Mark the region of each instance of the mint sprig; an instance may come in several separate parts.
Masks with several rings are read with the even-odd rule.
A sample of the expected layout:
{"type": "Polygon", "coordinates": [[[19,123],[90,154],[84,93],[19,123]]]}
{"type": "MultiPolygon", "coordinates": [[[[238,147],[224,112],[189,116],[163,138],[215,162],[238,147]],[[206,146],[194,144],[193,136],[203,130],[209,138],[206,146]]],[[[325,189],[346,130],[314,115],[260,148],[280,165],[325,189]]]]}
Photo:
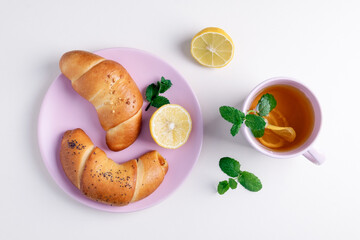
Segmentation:
{"type": "Polygon", "coordinates": [[[170,102],[167,98],[163,96],[159,96],[160,93],[164,93],[172,86],[172,82],[170,80],[166,79],[163,77],[161,77],[161,81],[157,81],[157,84],[152,83],[147,87],[145,95],[146,95],[146,99],[149,103],[145,110],[146,111],[152,106],[158,108],[166,104],[169,104],[170,102]]]}
{"type": "Polygon", "coordinates": [[[231,135],[234,136],[238,133],[243,123],[250,129],[254,137],[258,138],[263,137],[266,123],[263,117],[266,116],[276,107],[277,103],[273,95],[267,93],[262,96],[258,102],[256,109],[249,110],[246,115],[241,111],[233,107],[227,106],[221,106],[219,109],[220,114],[224,119],[232,124],[230,131],[231,135]]]}
{"type": "Polygon", "coordinates": [[[259,178],[252,173],[245,171],[240,171],[240,163],[236,160],[232,158],[228,157],[224,157],[219,160],[219,165],[222,171],[230,177],[229,180],[220,181],[217,188],[218,194],[222,195],[229,190],[229,188],[233,189],[237,189],[238,182],[246,189],[253,192],[259,192],[262,188],[262,184],[259,178]]]}

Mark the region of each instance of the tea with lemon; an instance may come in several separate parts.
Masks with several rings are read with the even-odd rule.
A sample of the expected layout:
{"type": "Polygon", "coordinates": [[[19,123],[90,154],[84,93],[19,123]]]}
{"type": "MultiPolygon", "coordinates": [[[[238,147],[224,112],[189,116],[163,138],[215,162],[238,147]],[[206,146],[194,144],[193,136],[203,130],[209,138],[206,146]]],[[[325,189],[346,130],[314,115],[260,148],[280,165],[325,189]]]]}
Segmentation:
{"type": "Polygon", "coordinates": [[[275,151],[290,151],[299,147],[306,142],[306,141],[310,136],[314,127],[314,110],[310,101],[305,94],[293,86],[285,85],[273,85],[263,89],[258,94],[251,104],[250,109],[255,109],[261,96],[267,93],[269,93],[273,95],[277,102],[276,107],[265,118],[269,124],[281,127],[292,127],[296,133],[296,137],[293,142],[289,142],[280,136],[268,129],[266,129],[263,137],[257,139],[261,144],[275,151]]]}

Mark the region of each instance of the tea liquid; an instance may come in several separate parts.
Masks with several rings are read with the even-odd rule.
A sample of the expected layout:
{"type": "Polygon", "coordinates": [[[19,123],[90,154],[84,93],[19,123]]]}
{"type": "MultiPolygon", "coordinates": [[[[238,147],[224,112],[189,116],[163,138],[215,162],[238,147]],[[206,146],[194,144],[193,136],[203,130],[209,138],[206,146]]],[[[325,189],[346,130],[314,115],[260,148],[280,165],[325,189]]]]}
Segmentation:
{"type": "MultiPolygon", "coordinates": [[[[302,145],[310,136],[314,127],[314,110],[309,99],[307,98],[305,94],[294,87],[287,85],[273,85],[262,90],[257,96],[251,104],[250,109],[255,109],[259,100],[263,94],[269,93],[273,95],[277,102],[277,106],[272,110],[267,118],[269,123],[281,127],[292,127],[296,133],[296,139],[291,143],[280,139],[284,143],[279,147],[270,148],[273,151],[290,151],[302,145]]],[[[276,138],[271,130],[265,129],[264,140],[270,136],[276,138]]],[[[259,139],[257,139],[260,143],[259,139]]]]}

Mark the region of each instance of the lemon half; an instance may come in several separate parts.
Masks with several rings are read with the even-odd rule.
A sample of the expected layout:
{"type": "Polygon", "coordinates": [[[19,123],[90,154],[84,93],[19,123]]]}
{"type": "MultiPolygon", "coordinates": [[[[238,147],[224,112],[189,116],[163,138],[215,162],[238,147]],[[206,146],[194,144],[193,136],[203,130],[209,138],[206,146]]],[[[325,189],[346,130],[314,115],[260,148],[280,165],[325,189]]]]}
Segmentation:
{"type": "Polygon", "coordinates": [[[175,104],[168,104],[161,107],[156,111],[153,114],[150,120],[150,132],[152,137],[157,144],[162,147],[170,149],[175,149],[181,147],[187,141],[191,131],[192,127],[192,123],[190,115],[182,106],[175,104]]]}
{"type": "Polygon", "coordinates": [[[210,27],[204,29],[194,36],[191,43],[191,53],[195,60],[201,64],[208,67],[220,68],[226,66],[230,62],[233,57],[234,53],[234,45],[232,40],[230,36],[223,30],[219,28],[214,27],[210,27]]]}

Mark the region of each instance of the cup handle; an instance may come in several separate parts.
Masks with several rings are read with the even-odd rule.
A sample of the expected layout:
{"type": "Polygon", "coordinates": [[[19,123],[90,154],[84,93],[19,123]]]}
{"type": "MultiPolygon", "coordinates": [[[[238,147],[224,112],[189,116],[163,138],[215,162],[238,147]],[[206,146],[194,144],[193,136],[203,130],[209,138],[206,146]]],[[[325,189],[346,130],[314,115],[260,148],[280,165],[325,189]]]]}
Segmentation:
{"type": "Polygon", "coordinates": [[[308,151],[303,154],[304,158],[305,157],[312,162],[317,165],[321,165],[325,160],[325,156],[313,148],[309,148],[308,151]]]}

